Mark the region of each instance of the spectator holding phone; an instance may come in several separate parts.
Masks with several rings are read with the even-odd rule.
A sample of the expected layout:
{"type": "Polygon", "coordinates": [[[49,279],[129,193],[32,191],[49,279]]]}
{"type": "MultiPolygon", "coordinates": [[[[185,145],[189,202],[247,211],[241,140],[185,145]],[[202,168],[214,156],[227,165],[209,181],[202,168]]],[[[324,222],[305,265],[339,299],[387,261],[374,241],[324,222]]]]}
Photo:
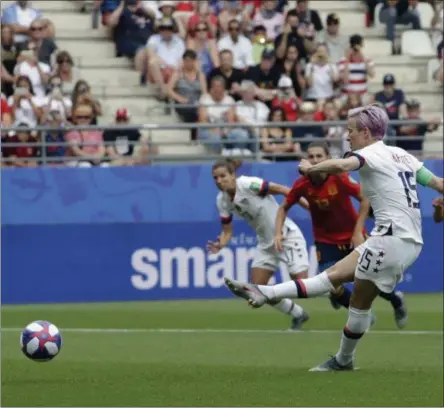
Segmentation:
{"type": "Polygon", "coordinates": [[[19,76],[17,80],[13,95],[8,98],[8,103],[11,108],[12,117],[15,123],[26,123],[32,127],[38,124],[42,115],[41,102],[41,98],[39,98],[35,95],[33,86],[29,78],[25,76],[19,76]]]}
{"type": "Polygon", "coordinates": [[[14,69],[14,76],[27,76],[31,82],[36,96],[41,97],[45,96],[46,90],[46,85],[49,79],[51,68],[48,64],[38,61],[36,53],[36,45],[32,42],[28,42],[28,49],[21,51],[18,58],[18,63],[14,69]]]}
{"type": "Polygon", "coordinates": [[[102,108],[100,103],[92,94],[90,85],[84,80],[79,80],[76,84],[73,91],[72,96],[72,110],[74,110],[76,106],[81,105],[87,105],[91,107],[93,113],[92,116],[92,124],[97,124],[97,117],[102,115],[102,108]]]}
{"type": "Polygon", "coordinates": [[[72,101],[68,96],[64,96],[62,79],[59,76],[55,75],[49,80],[47,95],[41,99],[41,105],[43,109],[43,112],[41,121],[44,123],[47,121],[47,117],[50,112],[57,112],[64,122],[71,117],[72,101]]]}
{"type": "Polygon", "coordinates": [[[74,64],[73,57],[66,51],[64,50],[57,53],[54,74],[60,78],[62,82],[63,94],[71,94],[74,88],[75,84],[79,79],[79,73],[74,64]]]}

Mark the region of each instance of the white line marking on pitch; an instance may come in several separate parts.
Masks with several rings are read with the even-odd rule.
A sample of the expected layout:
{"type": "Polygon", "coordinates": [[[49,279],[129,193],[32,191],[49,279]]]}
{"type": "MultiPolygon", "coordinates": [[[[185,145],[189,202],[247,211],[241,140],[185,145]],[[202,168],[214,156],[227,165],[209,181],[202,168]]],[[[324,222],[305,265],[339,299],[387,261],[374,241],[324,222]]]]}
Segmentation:
{"type": "MultiPolygon", "coordinates": [[[[325,330],[305,330],[296,332],[288,330],[263,330],[259,329],[255,330],[243,329],[165,329],[162,328],[142,329],[96,328],[61,328],[60,330],[64,332],[97,334],[102,333],[118,334],[129,333],[181,333],[211,333],[258,334],[302,334],[306,333],[325,334],[333,334],[340,333],[342,329],[332,330],[327,329],[325,330]]],[[[443,335],[443,331],[435,330],[428,331],[404,330],[374,330],[369,332],[369,334],[394,335],[443,335]]],[[[19,332],[23,329],[17,328],[1,328],[0,332],[19,332]]]]}

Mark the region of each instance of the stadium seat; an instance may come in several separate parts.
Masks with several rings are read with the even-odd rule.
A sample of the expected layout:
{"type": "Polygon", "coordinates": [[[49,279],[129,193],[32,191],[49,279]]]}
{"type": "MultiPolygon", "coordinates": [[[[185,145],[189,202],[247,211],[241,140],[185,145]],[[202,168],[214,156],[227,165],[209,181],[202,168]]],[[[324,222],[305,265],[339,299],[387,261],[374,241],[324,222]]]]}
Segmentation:
{"type": "Polygon", "coordinates": [[[438,59],[433,59],[429,61],[427,69],[427,81],[430,83],[435,83],[433,76],[436,70],[440,67],[440,63],[438,59]]]}
{"type": "Polygon", "coordinates": [[[420,3],[418,4],[418,8],[420,15],[420,19],[422,28],[425,29],[430,29],[431,27],[431,21],[434,15],[434,11],[432,6],[428,3],[423,2],[425,3],[420,3]]]}
{"type": "Polygon", "coordinates": [[[409,55],[417,57],[433,57],[436,53],[433,48],[431,40],[429,35],[426,31],[414,30],[408,30],[402,33],[401,42],[402,54],[409,55]]]}

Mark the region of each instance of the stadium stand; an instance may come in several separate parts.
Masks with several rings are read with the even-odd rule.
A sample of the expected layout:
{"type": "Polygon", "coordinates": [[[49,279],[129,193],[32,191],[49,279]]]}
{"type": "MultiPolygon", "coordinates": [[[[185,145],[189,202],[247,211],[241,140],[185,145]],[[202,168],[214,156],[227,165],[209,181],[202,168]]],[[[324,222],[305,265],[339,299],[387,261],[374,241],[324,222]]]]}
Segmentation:
{"type": "MultiPolygon", "coordinates": [[[[41,13],[43,20],[52,24],[54,28],[57,51],[67,51],[67,59],[71,58],[74,64],[72,76],[83,79],[90,88],[89,98],[81,103],[91,104],[96,121],[102,125],[115,123],[116,110],[126,109],[133,124],[181,124],[181,118],[159,98],[158,88],[148,81],[141,85],[141,76],[129,59],[121,55],[113,41],[117,34],[104,24],[121,1],[104,0],[84,1],[33,0],[31,6],[41,13]],[[103,18],[98,22],[94,10],[102,6],[103,18]]],[[[305,53],[316,49],[316,38],[325,34],[327,19],[338,19],[341,38],[348,42],[342,46],[349,52],[348,38],[357,34],[363,38],[364,66],[368,68],[366,61],[371,61],[375,74],[366,76],[369,98],[382,89],[383,79],[388,73],[396,78],[396,87],[403,90],[406,98],[420,102],[423,118],[437,122],[442,119],[442,85],[435,81],[440,66],[435,46],[429,33],[435,13],[432,5],[427,2],[418,4],[417,9],[423,30],[411,30],[408,26],[396,25],[396,43],[401,52],[393,54],[392,43],[386,39],[384,25],[379,22],[378,16],[382,3],[375,8],[375,25],[366,28],[366,2],[353,0],[319,1],[311,0],[308,5],[309,10],[315,10],[323,26],[317,28],[314,17],[304,17],[313,20],[305,23],[303,29],[305,53]]],[[[190,26],[196,27],[201,18],[209,27],[212,16],[208,10],[200,9],[207,2],[211,10],[217,12],[217,7],[227,7],[220,12],[228,15],[227,31],[231,30],[229,20],[233,17],[239,21],[240,28],[247,38],[252,32],[261,34],[246,40],[252,45],[267,42],[266,35],[270,28],[261,29],[245,22],[242,12],[261,13],[265,16],[280,19],[280,12],[274,13],[271,9],[280,6],[283,13],[296,7],[300,17],[310,15],[303,9],[305,1],[263,1],[263,9],[258,8],[258,2],[244,1],[244,8],[238,8],[242,2],[222,1],[199,2],[199,9],[195,11],[196,2],[186,2],[162,1],[144,17],[146,25],[151,17],[157,18],[156,27],[162,27],[162,20],[157,19],[166,10],[172,9],[178,36],[182,36],[191,15],[194,20],[190,26]]],[[[148,131],[152,142],[159,145],[159,155],[204,155],[207,150],[197,142],[190,143],[190,131],[186,129],[163,130],[154,128],[148,131]],[[172,144],[162,145],[165,141],[172,144]]],[[[273,41],[264,48],[256,74],[250,73],[251,67],[244,75],[245,79],[252,80],[260,87],[267,59],[274,62],[278,48],[273,51],[273,41]]],[[[443,146],[442,127],[426,134],[423,150],[427,156],[442,155],[443,146]]],[[[258,92],[258,98],[271,107],[271,100],[286,89],[277,87],[279,78],[273,78],[275,85],[271,92],[258,92]]],[[[137,68],[150,72],[151,60],[146,60],[143,49],[135,63],[137,68]]],[[[4,20],[6,6],[15,5],[16,1],[4,1],[2,5],[2,32],[8,21],[4,20]]],[[[242,96],[236,84],[236,90],[230,89],[233,98],[239,101],[242,96]]],[[[220,57],[213,52],[211,64],[216,68],[220,57]]],[[[2,68],[2,93],[7,89],[8,79],[4,77],[2,68]]],[[[339,93],[335,99],[338,109],[345,100],[339,93]]],[[[148,6],[153,2],[130,0],[127,4],[138,3],[148,6]]],[[[55,75],[55,54],[52,58],[53,67],[46,74],[55,75]]],[[[274,28],[279,32],[287,27],[280,24],[274,28]]],[[[303,73],[308,57],[296,75],[303,73]]],[[[264,26],[264,18],[246,21],[260,21],[264,26]]],[[[200,59],[205,50],[197,50],[200,59]]],[[[292,82],[295,89],[298,80],[294,78],[292,82]]],[[[44,115],[40,112],[37,117],[41,120],[44,115]]],[[[8,102],[12,103],[10,89],[8,102]]],[[[318,100],[320,111],[323,102],[318,100]]],[[[65,105],[72,104],[71,97],[65,105]]],[[[44,110],[45,104],[37,106],[44,110]]],[[[195,38],[193,47],[199,42],[195,38]]],[[[301,102],[303,98],[292,98],[301,102]]],[[[298,30],[304,25],[299,23],[298,30]]]]}

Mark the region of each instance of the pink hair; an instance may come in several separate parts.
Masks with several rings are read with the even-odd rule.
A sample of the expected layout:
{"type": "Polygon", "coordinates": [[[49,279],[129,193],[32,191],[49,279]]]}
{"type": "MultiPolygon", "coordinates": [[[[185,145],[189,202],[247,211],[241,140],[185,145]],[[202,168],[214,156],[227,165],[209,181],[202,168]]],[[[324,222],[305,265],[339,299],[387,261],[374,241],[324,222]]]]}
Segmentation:
{"type": "Polygon", "coordinates": [[[358,130],[368,129],[372,137],[378,140],[382,140],[386,133],[388,125],[389,119],[388,115],[384,109],[376,105],[366,105],[368,106],[356,108],[349,111],[348,116],[350,118],[354,117],[356,120],[356,125],[358,130]]]}

